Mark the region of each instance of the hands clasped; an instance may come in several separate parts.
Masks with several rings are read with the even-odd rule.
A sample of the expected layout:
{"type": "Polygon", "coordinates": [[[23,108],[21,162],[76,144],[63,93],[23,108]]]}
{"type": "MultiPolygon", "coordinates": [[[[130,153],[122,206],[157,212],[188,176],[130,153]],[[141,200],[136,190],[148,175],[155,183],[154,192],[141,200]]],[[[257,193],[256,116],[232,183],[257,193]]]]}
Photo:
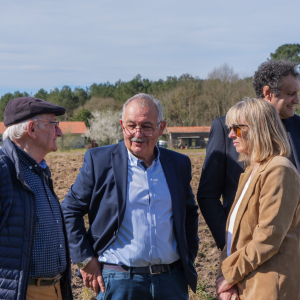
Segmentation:
{"type": "Polygon", "coordinates": [[[218,298],[218,300],[239,300],[237,288],[236,287],[229,284],[228,283],[223,275],[216,280],[216,286],[218,298]]]}

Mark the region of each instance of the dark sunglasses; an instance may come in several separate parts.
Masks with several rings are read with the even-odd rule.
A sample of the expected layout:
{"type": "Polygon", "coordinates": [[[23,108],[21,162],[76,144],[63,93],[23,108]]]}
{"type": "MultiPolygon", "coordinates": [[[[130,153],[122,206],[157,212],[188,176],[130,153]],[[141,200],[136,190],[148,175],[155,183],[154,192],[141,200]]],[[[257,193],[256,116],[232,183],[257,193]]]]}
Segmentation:
{"type": "Polygon", "coordinates": [[[241,127],[245,127],[246,125],[248,128],[248,125],[242,124],[235,125],[233,124],[232,126],[228,126],[229,131],[230,133],[232,129],[235,133],[237,137],[241,137],[242,132],[240,131],[242,130],[241,127]]]}

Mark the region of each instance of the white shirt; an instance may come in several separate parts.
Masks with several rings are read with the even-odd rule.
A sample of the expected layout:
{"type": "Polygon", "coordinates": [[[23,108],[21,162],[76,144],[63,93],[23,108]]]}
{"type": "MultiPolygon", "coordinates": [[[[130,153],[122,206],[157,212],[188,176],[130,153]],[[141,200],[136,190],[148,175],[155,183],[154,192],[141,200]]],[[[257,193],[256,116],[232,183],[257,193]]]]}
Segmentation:
{"type": "Polygon", "coordinates": [[[236,217],[237,213],[243,198],[247,190],[250,183],[251,177],[251,175],[245,185],[243,190],[236,204],[230,217],[227,236],[227,256],[230,256],[231,254],[232,235],[233,230],[236,217]]]}

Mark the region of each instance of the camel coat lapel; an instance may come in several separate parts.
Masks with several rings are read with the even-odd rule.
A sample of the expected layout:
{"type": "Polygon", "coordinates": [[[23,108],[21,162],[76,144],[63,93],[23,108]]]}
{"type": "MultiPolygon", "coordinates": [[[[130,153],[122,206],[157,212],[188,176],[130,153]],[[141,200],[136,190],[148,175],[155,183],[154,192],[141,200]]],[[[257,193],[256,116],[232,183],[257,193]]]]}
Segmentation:
{"type": "MultiPolygon", "coordinates": [[[[234,249],[232,249],[232,245],[235,245],[235,239],[237,236],[238,228],[239,230],[241,220],[246,209],[251,196],[253,193],[258,180],[260,176],[262,171],[265,170],[265,169],[270,162],[270,159],[269,161],[263,162],[262,162],[258,168],[258,169],[253,178],[251,178],[250,183],[246,192],[242,200],[237,213],[232,234],[231,252],[231,254],[234,249]]],[[[239,185],[234,202],[232,206],[227,220],[226,229],[226,234],[228,231],[229,223],[231,215],[235,206],[237,203],[246,184],[252,172],[253,168],[254,167],[250,167],[244,172],[246,173],[241,174],[239,185]]],[[[226,235],[226,243],[227,241],[227,233],[226,235]]]]}

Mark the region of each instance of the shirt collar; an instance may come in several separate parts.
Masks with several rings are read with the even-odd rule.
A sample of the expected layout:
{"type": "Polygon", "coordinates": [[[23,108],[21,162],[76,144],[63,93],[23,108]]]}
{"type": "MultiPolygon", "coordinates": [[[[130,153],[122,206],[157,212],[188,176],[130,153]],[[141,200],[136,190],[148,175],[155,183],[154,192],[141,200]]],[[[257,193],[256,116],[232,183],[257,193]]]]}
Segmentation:
{"type": "Polygon", "coordinates": [[[44,159],[38,164],[35,159],[34,159],[29,155],[21,148],[13,142],[14,147],[15,146],[18,156],[22,156],[21,163],[26,163],[24,164],[30,168],[28,169],[36,170],[37,172],[41,171],[41,168],[44,169],[48,166],[47,165],[44,159]]]}
{"type": "Polygon", "coordinates": [[[43,159],[39,164],[40,167],[44,169],[46,169],[47,165],[46,161],[43,159]]]}
{"type": "MultiPolygon", "coordinates": [[[[128,157],[128,159],[131,165],[136,165],[137,167],[138,163],[142,163],[142,160],[141,160],[136,157],[127,149],[128,157]]],[[[156,145],[154,151],[157,156],[153,161],[151,165],[151,166],[157,163],[159,159],[160,155],[160,152],[158,147],[156,145]]]]}

